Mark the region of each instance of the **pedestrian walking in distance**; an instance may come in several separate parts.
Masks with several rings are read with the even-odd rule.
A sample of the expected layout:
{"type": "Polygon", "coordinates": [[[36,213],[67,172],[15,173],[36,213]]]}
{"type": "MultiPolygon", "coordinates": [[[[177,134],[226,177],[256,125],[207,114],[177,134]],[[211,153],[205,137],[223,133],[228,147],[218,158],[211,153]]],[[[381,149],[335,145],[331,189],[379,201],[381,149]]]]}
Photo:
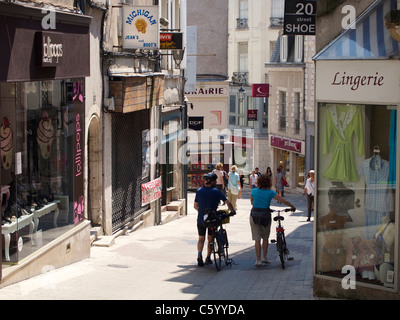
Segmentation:
{"type": "Polygon", "coordinates": [[[238,166],[234,165],[231,168],[231,170],[228,175],[228,198],[235,210],[237,210],[237,200],[241,192],[240,183],[240,179],[239,174],[235,171],[237,171],[237,167],[238,166]]]}
{"type": "Polygon", "coordinates": [[[307,221],[310,221],[311,215],[311,211],[313,210],[314,202],[314,189],[315,191],[314,175],[315,171],[314,170],[310,170],[309,173],[309,177],[306,182],[305,188],[305,192],[307,196],[307,221]]]}

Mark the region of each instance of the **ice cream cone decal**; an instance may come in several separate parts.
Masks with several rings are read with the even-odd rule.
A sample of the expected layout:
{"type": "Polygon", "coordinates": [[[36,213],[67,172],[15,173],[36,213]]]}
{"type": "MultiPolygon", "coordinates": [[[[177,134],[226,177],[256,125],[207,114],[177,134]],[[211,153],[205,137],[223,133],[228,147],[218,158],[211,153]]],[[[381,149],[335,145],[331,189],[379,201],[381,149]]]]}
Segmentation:
{"type": "Polygon", "coordinates": [[[53,139],[54,133],[54,127],[53,127],[51,119],[46,111],[42,112],[42,117],[39,123],[37,130],[37,140],[39,144],[42,157],[45,159],[49,159],[51,152],[51,147],[53,139]]]}
{"type": "Polygon", "coordinates": [[[10,169],[12,163],[13,145],[13,136],[12,127],[7,117],[2,118],[2,123],[0,127],[0,145],[1,153],[0,151],[2,164],[4,169],[10,169]]]}

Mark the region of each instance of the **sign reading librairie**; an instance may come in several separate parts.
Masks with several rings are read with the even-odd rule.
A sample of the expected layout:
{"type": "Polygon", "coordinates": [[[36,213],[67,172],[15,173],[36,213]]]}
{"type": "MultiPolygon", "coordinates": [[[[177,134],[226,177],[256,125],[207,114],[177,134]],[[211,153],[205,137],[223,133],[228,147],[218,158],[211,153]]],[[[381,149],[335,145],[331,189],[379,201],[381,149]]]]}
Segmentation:
{"type": "Polygon", "coordinates": [[[159,35],[158,12],[158,6],[123,6],[123,49],[159,49],[159,35]]]}
{"type": "Polygon", "coordinates": [[[284,27],[283,34],[288,35],[315,35],[315,24],[316,4],[316,0],[285,0],[284,21],[284,27]]]}

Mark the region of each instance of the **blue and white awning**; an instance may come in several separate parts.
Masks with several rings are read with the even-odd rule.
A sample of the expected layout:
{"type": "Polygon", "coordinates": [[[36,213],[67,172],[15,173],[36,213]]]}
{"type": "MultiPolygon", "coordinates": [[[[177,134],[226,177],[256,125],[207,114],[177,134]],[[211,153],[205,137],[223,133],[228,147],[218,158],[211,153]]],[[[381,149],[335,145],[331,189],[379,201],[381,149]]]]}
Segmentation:
{"type": "Polygon", "coordinates": [[[315,56],[313,60],[336,60],[359,59],[386,59],[392,56],[398,56],[399,51],[398,42],[391,37],[390,32],[385,26],[384,16],[391,10],[396,9],[396,0],[376,0],[355,22],[355,29],[348,28],[344,31],[332,42],[315,56]]]}

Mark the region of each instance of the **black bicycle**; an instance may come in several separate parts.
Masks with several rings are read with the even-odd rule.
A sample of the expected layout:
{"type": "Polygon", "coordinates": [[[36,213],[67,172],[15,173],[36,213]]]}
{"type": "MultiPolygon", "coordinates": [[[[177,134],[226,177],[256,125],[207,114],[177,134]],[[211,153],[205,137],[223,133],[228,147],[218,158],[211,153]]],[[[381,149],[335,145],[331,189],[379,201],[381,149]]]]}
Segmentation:
{"type": "Polygon", "coordinates": [[[229,210],[221,210],[213,211],[210,209],[206,209],[204,219],[205,226],[209,229],[209,235],[213,237],[210,242],[211,249],[214,259],[215,264],[217,271],[221,270],[222,260],[224,260],[225,264],[231,266],[232,264],[232,259],[229,259],[228,249],[229,245],[227,233],[225,229],[223,228],[223,224],[229,223],[230,217],[236,214],[236,212],[229,213],[229,210]]]}
{"type": "Polygon", "coordinates": [[[274,221],[278,221],[276,228],[276,239],[272,239],[270,243],[276,243],[277,249],[279,253],[280,261],[281,261],[282,269],[284,269],[285,265],[285,260],[291,261],[294,260],[293,257],[289,257],[290,252],[288,248],[287,249],[287,245],[285,237],[284,229],[281,223],[284,219],[284,217],[280,215],[281,211],[287,212],[291,211],[290,207],[282,210],[276,210],[271,209],[271,212],[277,212],[277,216],[274,217],[274,221]]]}

